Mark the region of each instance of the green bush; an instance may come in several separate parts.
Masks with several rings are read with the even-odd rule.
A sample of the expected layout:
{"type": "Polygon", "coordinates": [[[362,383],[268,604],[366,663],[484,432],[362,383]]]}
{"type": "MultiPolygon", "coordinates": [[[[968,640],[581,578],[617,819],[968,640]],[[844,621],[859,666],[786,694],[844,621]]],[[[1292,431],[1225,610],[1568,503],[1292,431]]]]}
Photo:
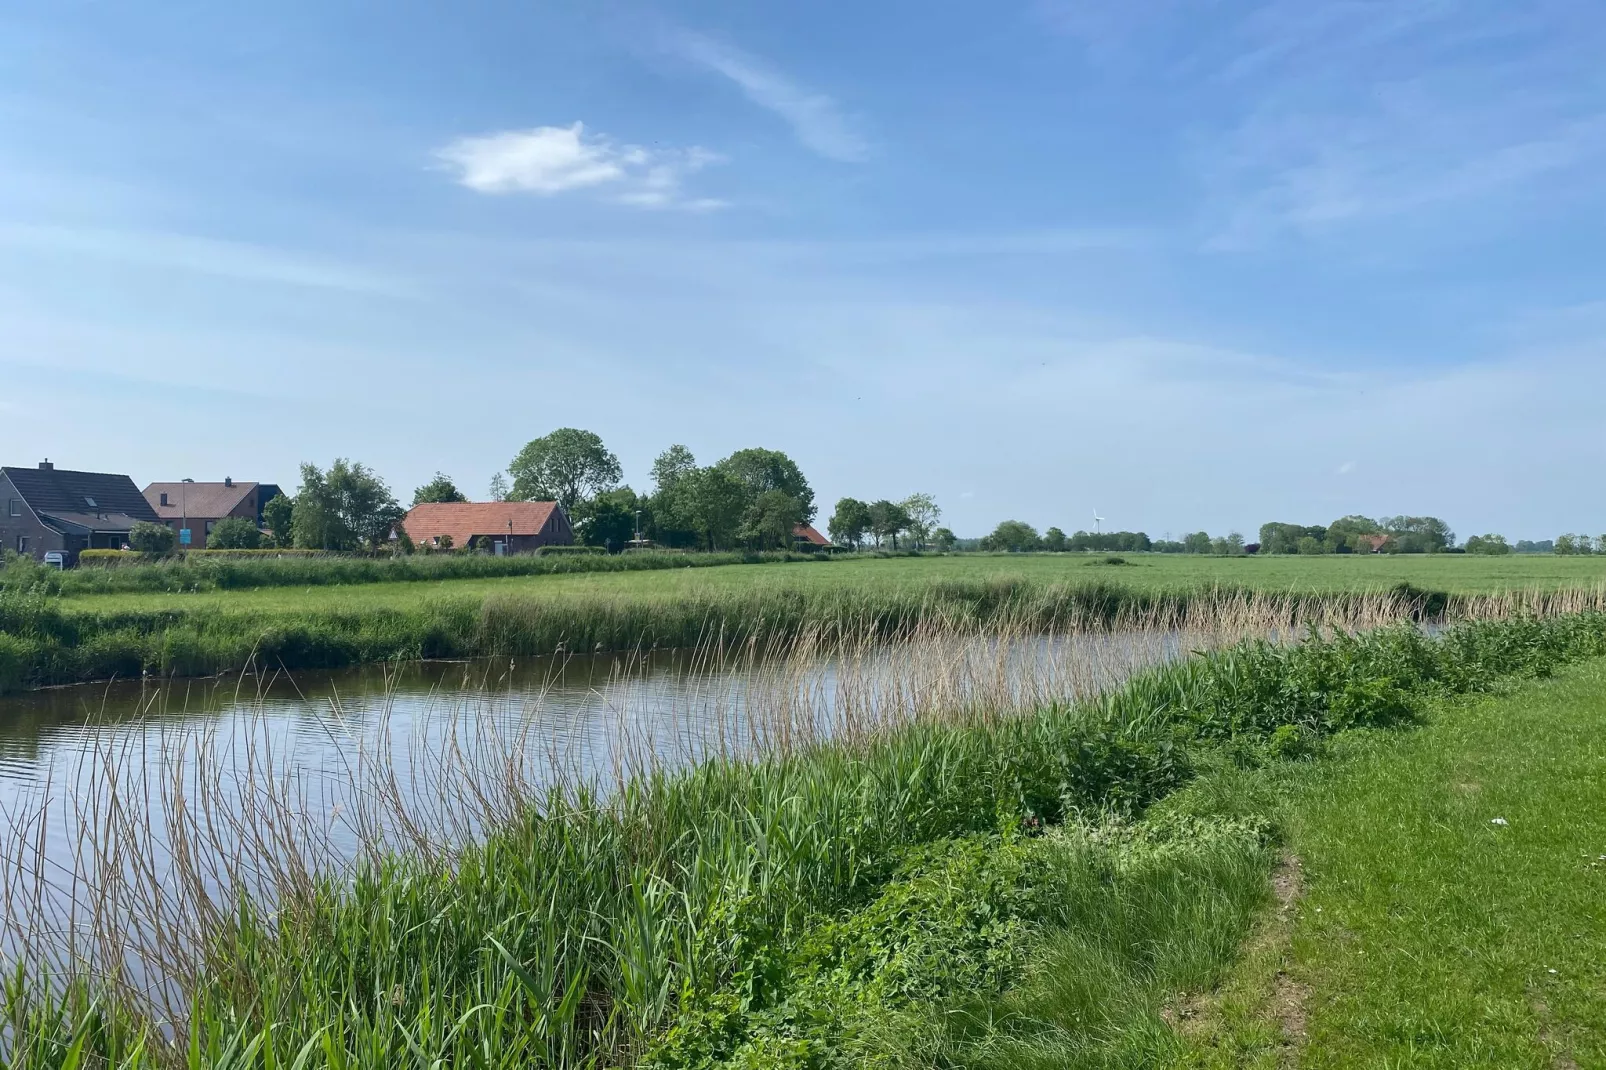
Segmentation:
{"type": "Polygon", "coordinates": [[[169,553],[174,549],[177,539],[176,531],[164,524],[140,521],[131,526],[129,537],[129,544],[134,550],[154,555],[161,555],[169,553]]]}
{"type": "Polygon", "coordinates": [[[240,517],[227,517],[217,522],[206,538],[206,548],[221,550],[254,550],[260,547],[262,540],[262,534],[253,521],[240,517]]]}
{"type": "Polygon", "coordinates": [[[78,559],[79,565],[85,567],[109,567],[148,563],[152,560],[151,555],[136,550],[98,549],[87,549],[79,552],[78,559]]]}
{"type": "Polygon", "coordinates": [[[541,556],[549,557],[566,556],[606,555],[608,551],[605,547],[584,545],[551,545],[538,548],[536,553],[541,556]]]}

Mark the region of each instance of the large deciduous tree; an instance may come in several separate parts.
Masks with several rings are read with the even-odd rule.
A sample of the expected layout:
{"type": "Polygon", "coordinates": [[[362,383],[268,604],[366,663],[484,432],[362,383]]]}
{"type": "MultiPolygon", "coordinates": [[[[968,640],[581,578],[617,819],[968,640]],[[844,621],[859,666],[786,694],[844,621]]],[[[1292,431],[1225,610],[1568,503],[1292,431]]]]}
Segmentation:
{"type": "Polygon", "coordinates": [[[941,518],[941,510],[932,495],[925,493],[914,493],[898,504],[908,519],[907,531],[916,549],[922,549],[929,541],[941,518]]]}
{"type": "Polygon", "coordinates": [[[413,505],[428,503],[452,503],[467,502],[467,497],[459,491],[451,479],[438,470],[433,479],[424,485],[416,489],[413,498],[413,505]]]}
{"type": "Polygon", "coordinates": [[[850,497],[844,497],[837,502],[834,513],[828,522],[828,531],[831,538],[836,543],[858,549],[871,527],[870,505],[850,497]]]}
{"type": "Polygon", "coordinates": [[[735,540],[748,504],[747,487],[737,478],[718,466],[695,469],[681,478],[675,489],[677,507],[683,510],[684,519],[701,538],[706,548],[712,550],[731,546],[735,540]]]}
{"type": "Polygon", "coordinates": [[[252,520],[242,517],[229,517],[219,520],[207,536],[206,545],[208,549],[258,549],[261,544],[261,532],[252,520]]]}
{"type": "Polygon", "coordinates": [[[803,506],[797,499],[781,490],[770,490],[762,493],[748,508],[744,516],[741,536],[743,540],[761,549],[790,549],[794,545],[796,528],[805,522],[803,506]]]}
{"type": "Polygon", "coordinates": [[[870,519],[870,532],[875,537],[878,548],[884,540],[890,540],[893,549],[897,549],[897,536],[908,529],[910,524],[910,517],[900,504],[882,499],[869,505],[870,519]]]}
{"type": "Polygon", "coordinates": [[[737,451],[719,462],[717,466],[742,484],[746,490],[747,504],[751,505],[761,495],[771,491],[781,491],[796,500],[802,509],[802,523],[811,522],[816,514],[813,491],[796,463],[783,452],[759,448],[750,448],[737,451]]]}
{"type": "Polygon", "coordinates": [[[264,521],[271,535],[274,545],[279,548],[291,548],[295,542],[295,534],[293,525],[295,505],[292,499],[281,493],[269,501],[263,508],[264,521]]]}
{"type": "Polygon", "coordinates": [[[574,526],[580,542],[586,545],[603,547],[611,551],[621,551],[634,536],[637,510],[643,508],[645,503],[629,486],[603,492],[577,505],[574,517],[574,526]]]}
{"type": "Polygon", "coordinates": [[[982,548],[991,551],[1026,552],[1040,549],[1041,542],[1037,532],[1031,525],[1019,521],[1008,520],[999,524],[994,532],[982,539],[982,548]]]}
{"type": "Polygon", "coordinates": [[[387,540],[404,513],[388,487],[377,475],[360,463],[338,458],[325,473],[309,462],[301,465],[302,485],[297,496],[293,519],[296,545],[304,548],[347,551],[364,546],[374,549],[387,540]]]}
{"type": "Polygon", "coordinates": [[[507,468],[513,479],[510,496],[514,501],[555,500],[571,513],[578,503],[614,487],[621,477],[622,471],[617,457],[606,449],[600,437],[589,431],[571,428],[560,428],[525,445],[507,468]]]}

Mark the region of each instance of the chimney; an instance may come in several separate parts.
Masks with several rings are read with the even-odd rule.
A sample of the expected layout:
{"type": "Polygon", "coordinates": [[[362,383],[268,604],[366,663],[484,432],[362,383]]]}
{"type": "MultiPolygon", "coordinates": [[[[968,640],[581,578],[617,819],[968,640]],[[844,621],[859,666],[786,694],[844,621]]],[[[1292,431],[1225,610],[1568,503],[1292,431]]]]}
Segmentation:
{"type": "Polygon", "coordinates": [[[48,459],[44,459],[38,466],[40,470],[49,471],[54,470],[54,466],[48,459]]]}
{"type": "Polygon", "coordinates": [[[225,477],[224,482],[224,486],[231,488],[233,487],[233,482],[231,477],[225,477]]]}

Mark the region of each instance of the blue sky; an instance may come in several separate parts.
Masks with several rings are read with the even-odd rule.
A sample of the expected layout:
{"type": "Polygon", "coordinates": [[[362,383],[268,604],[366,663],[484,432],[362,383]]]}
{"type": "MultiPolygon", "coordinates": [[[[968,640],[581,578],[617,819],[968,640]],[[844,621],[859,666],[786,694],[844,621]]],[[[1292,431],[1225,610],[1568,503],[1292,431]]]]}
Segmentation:
{"type": "Polygon", "coordinates": [[[232,477],[294,483],[296,463],[350,456],[374,465],[404,497],[439,468],[477,495],[524,441],[561,425],[597,430],[641,489],[654,454],[679,441],[705,462],[752,444],[789,451],[823,501],[933,492],[960,534],[980,534],[1007,516],[1072,530],[1102,516],[1153,535],[1402,512],[1440,514],[1463,536],[1492,529],[1520,538],[1605,529],[1606,368],[1606,7],[1572,0],[1200,0],[817,3],[425,3],[121,4],[60,1],[0,6],[0,460],[128,471],[137,480],[232,477]]]}

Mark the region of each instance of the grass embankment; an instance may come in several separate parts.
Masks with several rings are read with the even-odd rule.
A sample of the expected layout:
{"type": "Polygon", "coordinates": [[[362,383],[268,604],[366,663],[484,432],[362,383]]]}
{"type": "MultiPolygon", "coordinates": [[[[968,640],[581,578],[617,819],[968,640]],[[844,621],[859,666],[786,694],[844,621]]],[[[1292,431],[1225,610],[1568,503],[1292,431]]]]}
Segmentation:
{"type": "MultiPolygon", "coordinates": [[[[723,762],[630,782],[612,799],[549,800],[452,858],[388,857],[348,879],[282,884],[277,914],[225,903],[195,955],[169,961],[179,979],[177,1064],[322,1067],[611,1065],[638,1062],[654,1067],[1149,1066],[1181,1056],[1185,1046],[1163,1016],[1179,992],[1203,990],[1223,971],[1267,895],[1266,875],[1280,847],[1276,827],[1229,785],[1240,772],[1306,759],[1334,734],[1410,721],[1428,697],[1484,690],[1504,676],[1541,676],[1564,662],[1606,653],[1606,615],[1457,625],[1435,640],[1404,627],[1283,647],[1254,642],[1155,671],[1084,707],[1051,707],[1027,718],[913,725],[856,748],[830,744],[756,763],[723,762]]],[[[155,1034],[138,1013],[137,990],[87,984],[59,1005],[39,983],[12,985],[6,1007],[13,1033],[31,1045],[17,1065],[59,1065],[72,1045],[115,1066],[157,1065],[155,1034]]],[[[157,941],[170,955],[190,941],[157,941]]]]}
{"type": "MultiPolygon", "coordinates": [[[[54,599],[37,593],[0,592],[0,692],[82,681],[151,675],[201,676],[256,667],[263,670],[327,668],[380,661],[695,647],[783,643],[798,636],[894,637],[928,625],[1054,630],[1093,623],[1178,621],[1196,604],[1215,614],[1223,604],[1262,602],[1268,628],[1305,605],[1348,606],[1374,623],[1411,613],[1437,615],[1448,603],[1445,595],[1407,589],[1366,594],[1261,595],[1240,590],[1148,591],[1095,577],[1052,585],[1021,577],[978,577],[918,583],[883,578],[882,582],[724,583],[689,588],[651,585],[610,595],[590,585],[562,595],[536,588],[475,596],[440,596],[391,604],[366,600],[370,588],[318,588],[302,605],[286,591],[228,593],[217,596],[159,596],[162,601],[125,607],[115,599],[54,599]]],[[[833,564],[791,566],[801,578],[848,568],[833,564]]]]}
{"type": "Polygon", "coordinates": [[[1299,1031],[1301,1066],[1526,1067],[1606,1067],[1606,747],[1606,663],[1592,662],[1550,681],[1495,698],[1431,706],[1423,730],[1406,734],[1360,733],[1341,740],[1321,766],[1254,788],[1285,814],[1290,848],[1302,861],[1304,892],[1284,939],[1245,962],[1203,1030],[1194,1057],[1199,1065],[1276,1067],[1286,1062],[1288,1024],[1299,1031]]]}

